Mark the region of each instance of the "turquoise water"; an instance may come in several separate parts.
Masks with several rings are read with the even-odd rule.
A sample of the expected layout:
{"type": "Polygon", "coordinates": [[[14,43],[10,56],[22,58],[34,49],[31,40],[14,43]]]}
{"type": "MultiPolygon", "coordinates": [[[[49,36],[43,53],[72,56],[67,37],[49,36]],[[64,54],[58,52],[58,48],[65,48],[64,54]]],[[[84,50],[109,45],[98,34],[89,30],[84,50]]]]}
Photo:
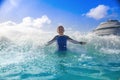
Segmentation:
{"type": "Polygon", "coordinates": [[[98,36],[87,34],[88,35],[71,36],[71,37],[76,39],[77,40],[83,41],[83,40],[87,42],[87,44],[83,46],[70,43],[68,43],[68,45],[69,51],[60,53],[56,52],[56,46],[57,45],[53,44],[49,46],[45,46],[45,43],[53,37],[53,35],[46,37],[42,35],[30,36],[32,35],[17,35],[12,37],[10,36],[1,36],[0,39],[0,80],[120,80],[120,37],[116,36],[98,36]]]}

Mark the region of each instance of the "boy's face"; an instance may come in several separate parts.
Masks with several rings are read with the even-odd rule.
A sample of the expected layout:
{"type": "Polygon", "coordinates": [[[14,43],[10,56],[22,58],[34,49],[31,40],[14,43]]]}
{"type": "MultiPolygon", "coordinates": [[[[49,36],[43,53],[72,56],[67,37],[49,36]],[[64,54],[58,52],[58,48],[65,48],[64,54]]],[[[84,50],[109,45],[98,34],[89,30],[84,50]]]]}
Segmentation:
{"type": "Polygon", "coordinates": [[[63,35],[64,31],[64,28],[62,27],[58,27],[57,32],[61,35],[63,35]]]}

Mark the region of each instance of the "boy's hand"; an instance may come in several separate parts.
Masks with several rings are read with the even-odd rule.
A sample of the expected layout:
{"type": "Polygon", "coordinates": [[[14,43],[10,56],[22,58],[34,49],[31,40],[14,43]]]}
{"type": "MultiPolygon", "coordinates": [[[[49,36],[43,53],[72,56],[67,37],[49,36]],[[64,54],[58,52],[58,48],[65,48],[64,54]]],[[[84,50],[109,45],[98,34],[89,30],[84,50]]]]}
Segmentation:
{"type": "Polygon", "coordinates": [[[87,43],[85,42],[78,42],[82,45],[85,45],[87,43]]]}

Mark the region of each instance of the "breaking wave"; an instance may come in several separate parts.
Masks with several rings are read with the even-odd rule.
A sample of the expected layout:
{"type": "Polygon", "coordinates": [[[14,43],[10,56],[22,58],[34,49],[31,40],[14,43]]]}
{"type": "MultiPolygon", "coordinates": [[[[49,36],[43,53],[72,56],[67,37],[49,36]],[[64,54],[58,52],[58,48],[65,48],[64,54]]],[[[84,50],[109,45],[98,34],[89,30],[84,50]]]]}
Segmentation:
{"type": "Polygon", "coordinates": [[[75,33],[75,31],[71,36],[70,34],[66,32],[70,37],[75,39],[75,40],[88,42],[86,43],[88,44],[84,45],[83,45],[68,43],[68,47],[69,51],[68,50],[65,54],[59,55],[57,54],[56,49],[56,45],[55,43],[49,46],[45,46],[46,43],[55,36],[56,33],[43,32],[35,31],[29,33],[29,30],[26,34],[26,32],[13,31],[9,30],[8,32],[1,32],[0,37],[0,80],[5,80],[10,79],[10,80],[14,79],[19,80],[39,80],[37,79],[44,80],[66,80],[69,78],[72,80],[79,80],[77,79],[86,80],[116,80],[120,79],[119,75],[120,73],[120,37],[112,35],[108,36],[98,36],[90,33],[86,34],[75,33]]]}

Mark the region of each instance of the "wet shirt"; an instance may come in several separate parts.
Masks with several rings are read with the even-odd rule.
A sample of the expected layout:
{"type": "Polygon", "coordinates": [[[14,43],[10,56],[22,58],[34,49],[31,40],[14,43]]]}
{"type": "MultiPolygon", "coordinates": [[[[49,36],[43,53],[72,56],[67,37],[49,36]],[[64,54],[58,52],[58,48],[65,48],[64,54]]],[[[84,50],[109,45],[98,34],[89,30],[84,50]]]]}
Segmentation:
{"type": "Polygon", "coordinates": [[[67,42],[68,36],[56,36],[56,37],[58,48],[59,51],[63,51],[67,50],[67,42]]]}

